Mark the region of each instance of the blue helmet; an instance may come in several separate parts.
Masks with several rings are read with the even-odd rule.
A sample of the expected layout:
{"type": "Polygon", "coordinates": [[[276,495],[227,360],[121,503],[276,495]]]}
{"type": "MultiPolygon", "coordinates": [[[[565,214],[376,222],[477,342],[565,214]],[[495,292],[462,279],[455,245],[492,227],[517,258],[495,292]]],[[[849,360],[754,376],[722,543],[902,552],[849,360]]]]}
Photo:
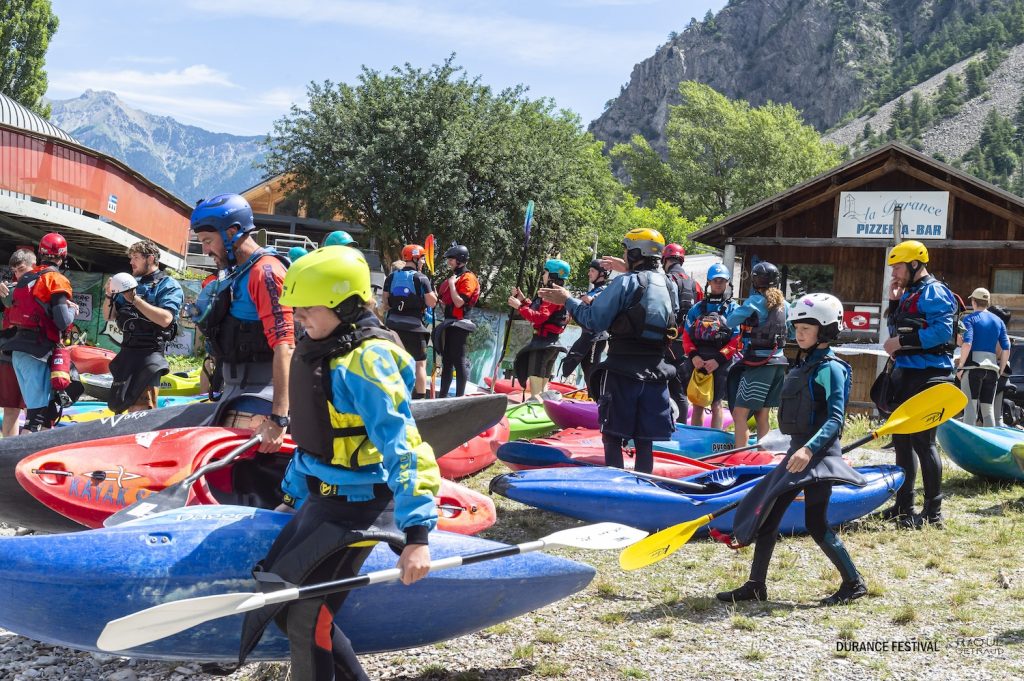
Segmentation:
{"type": "Polygon", "coordinates": [[[339,230],[330,233],[325,239],[321,246],[352,246],[357,245],[356,241],[353,238],[347,231],[339,230]]]}
{"type": "Polygon", "coordinates": [[[256,229],[252,208],[245,198],[236,194],[223,194],[199,202],[193,211],[190,225],[193,232],[217,231],[223,239],[228,260],[234,262],[234,245],[241,237],[256,229]],[[227,230],[233,227],[238,228],[234,237],[228,237],[227,230]]]}
{"type": "Polygon", "coordinates": [[[300,246],[294,246],[289,249],[288,256],[293,263],[302,257],[308,254],[308,251],[304,248],[300,246]]]}
{"type": "Polygon", "coordinates": [[[559,259],[547,259],[544,265],[544,269],[552,275],[562,280],[564,280],[568,278],[571,272],[571,267],[566,261],[559,259]]]}
{"type": "Polygon", "coordinates": [[[713,279],[722,278],[728,280],[732,279],[728,270],[722,263],[714,263],[709,269],[707,275],[707,281],[712,281],[713,279]]]}

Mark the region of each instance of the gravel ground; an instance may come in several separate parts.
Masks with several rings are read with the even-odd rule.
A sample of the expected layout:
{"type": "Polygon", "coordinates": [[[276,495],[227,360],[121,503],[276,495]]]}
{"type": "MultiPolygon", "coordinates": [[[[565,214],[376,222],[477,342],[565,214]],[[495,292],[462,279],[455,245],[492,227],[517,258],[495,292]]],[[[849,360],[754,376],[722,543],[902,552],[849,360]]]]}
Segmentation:
{"type": "MultiPolygon", "coordinates": [[[[772,575],[769,603],[728,607],[708,597],[720,588],[741,582],[749,561],[749,553],[733,554],[710,542],[697,542],[678,555],[642,572],[624,574],[617,569],[614,557],[567,550],[560,554],[598,566],[598,578],[581,594],[491,629],[434,646],[362,658],[371,678],[411,680],[616,679],[712,679],[869,678],[988,679],[1024,677],[1024,655],[1020,654],[1023,590],[1001,591],[994,583],[974,597],[973,612],[1001,609],[1007,615],[1004,630],[978,629],[976,644],[963,643],[965,615],[930,617],[923,608],[909,626],[874,611],[904,607],[903,601],[945,599],[955,577],[952,569],[920,583],[919,591],[883,591],[857,605],[825,613],[808,599],[807,584],[772,575]],[[932,650],[839,653],[836,647],[849,640],[895,646],[932,645],[932,650]],[[972,646],[984,648],[983,661],[972,646]]],[[[227,676],[209,676],[198,663],[176,664],[135,660],[57,648],[0,631],[0,680],[149,681],[226,678],[234,680],[267,681],[287,679],[287,664],[250,664],[227,676]]],[[[515,543],[568,525],[571,521],[499,500],[501,523],[487,535],[515,543]]],[[[782,541],[774,565],[811,567],[812,588],[824,591],[834,578],[810,539],[782,541]]],[[[852,552],[897,538],[895,530],[844,533],[852,552]]],[[[891,462],[891,452],[861,449],[849,455],[855,464],[891,462]]],[[[1024,571],[1000,567],[999,579],[1024,585],[1024,571]]],[[[500,470],[496,466],[472,481],[478,488],[500,470]]],[[[926,544],[933,530],[916,534],[926,544]]]]}

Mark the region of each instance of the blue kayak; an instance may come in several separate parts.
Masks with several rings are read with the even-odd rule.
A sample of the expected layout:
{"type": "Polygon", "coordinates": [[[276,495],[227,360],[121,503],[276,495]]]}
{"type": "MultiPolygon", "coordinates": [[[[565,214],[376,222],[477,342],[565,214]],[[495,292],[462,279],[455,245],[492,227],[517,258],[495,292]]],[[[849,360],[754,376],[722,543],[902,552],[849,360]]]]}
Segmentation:
{"type": "Polygon", "coordinates": [[[981,477],[1014,480],[1024,480],[1024,461],[1018,461],[1012,454],[1011,449],[1014,445],[1024,442],[1024,431],[1004,427],[994,428],[970,426],[957,419],[950,419],[939,426],[937,430],[937,439],[947,456],[958,466],[968,472],[981,477]]]}
{"type": "MultiPolygon", "coordinates": [[[[231,506],[213,507],[193,506],[115,527],[70,534],[0,538],[0,627],[33,639],[87,651],[97,651],[96,641],[106,622],[167,601],[230,592],[256,590],[249,569],[262,557],[290,516],[270,511],[231,506]]],[[[590,566],[540,552],[440,571],[411,586],[381,584],[352,591],[337,619],[359,654],[390,651],[431,644],[477,631],[536,609],[582,590],[596,574],[590,566]]],[[[178,661],[237,661],[242,615],[213,620],[180,634],[131,650],[127,656],[178,661]]],[[[438,532],[431,533],[431,555],[434,559],[492,549],[500,544],[474,537],[438,532]]],[[[288,641],[275,625],[271,625],[250,660],[278,660],[288,658],[288,641]]],[[[377,546],[364,566],[364,572],[394,567],[397,557],[387,546],[377,546]]]]}
{"type": "MultiPolygon", "coordinates": [[[[685,478],[689,482],[706,485],[707,493],[684,492],[672,485],[644,480],[620,470],[609,468],[554,468],[529,470],[497,476],[490,484],[491,491],[528,505],[587,521],[613,521],[653,532],[703,516],[742,498],[774,466],[736,466],[714,470],[685,478]]],[[[856,469],[869,480],[866,486],[836,485],[833,490],[828,512],[829,523],[834,526],[859,518],[875,510],[895,494],[905,477],[901,468],[889,465],[862,467],[856,469]]],[[[788,509],[783,519],[780,531],[789,534],[806,532],[802,494],[788,509]]],[[[734,511],[714,520],[710,526],[727,533],[731,532],[734,511]]]]}
{"type": "Polygon", "coordinates": [[[669,441],[656,441],[654,445],[656,450],[698,459],[710,457],[723,451],[734,449],[734,434],[717,429],[707,427],[678,424],[669,441]]]}

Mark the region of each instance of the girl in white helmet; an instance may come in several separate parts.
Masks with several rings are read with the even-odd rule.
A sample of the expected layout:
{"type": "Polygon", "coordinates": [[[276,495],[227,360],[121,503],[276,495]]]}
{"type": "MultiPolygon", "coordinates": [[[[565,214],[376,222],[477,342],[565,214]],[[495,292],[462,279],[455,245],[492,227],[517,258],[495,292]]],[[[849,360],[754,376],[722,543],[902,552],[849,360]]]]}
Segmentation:
{"type": "Polygon", "coordinates": [[[840,441],[851,384],[851,370],[848,364],[837,358],[829,346],[842,329],[843,305],[830,294],[814,293],[802,297],[788,313],[788,320],[793,323],[802,358],[786,376],[782,389],[779,416],[780,430],[792,438],[786,458],[751,490],[738,508],[731,538],[716,536],[735,548],[756,543],[749,580],[739,588],[717,594],[722,601],[763,600],[767,598],[766,577],[781,521],[789,505],[802,491],[805,501],[805,524],[811,536],[840,573],[843,581],[838,591],[820,601],[822,605],[845,604],[866,594],[867,588],[842,542],[828,525],[826,512],[833,484],[847,483],[862,486],[866,480],[842,460],[840,441]]]}

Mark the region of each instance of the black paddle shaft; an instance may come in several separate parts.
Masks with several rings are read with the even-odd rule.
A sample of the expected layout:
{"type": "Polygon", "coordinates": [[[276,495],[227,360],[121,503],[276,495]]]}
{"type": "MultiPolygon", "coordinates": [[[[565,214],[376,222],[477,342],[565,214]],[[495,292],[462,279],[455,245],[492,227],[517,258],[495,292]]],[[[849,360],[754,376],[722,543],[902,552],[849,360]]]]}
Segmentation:
{"type": "MultiPolygon", "coordinates": [[[[328,594],[351,590],[382,581],[394,581],[388,580],[374,579],[372,573],[298,588],[298,594],[296,600],[323,596],[328,594]]],[[[463,556],[456,556],[435,562],[441,565],[432,565],[432,570],[441,567],[452,567],[463,566],[517,555],[523,552],[523,547],[519,545],[510,545],[491,550],[463,556]]],[[[535,542],[542,546],[543,542],[535,542]]]]}

